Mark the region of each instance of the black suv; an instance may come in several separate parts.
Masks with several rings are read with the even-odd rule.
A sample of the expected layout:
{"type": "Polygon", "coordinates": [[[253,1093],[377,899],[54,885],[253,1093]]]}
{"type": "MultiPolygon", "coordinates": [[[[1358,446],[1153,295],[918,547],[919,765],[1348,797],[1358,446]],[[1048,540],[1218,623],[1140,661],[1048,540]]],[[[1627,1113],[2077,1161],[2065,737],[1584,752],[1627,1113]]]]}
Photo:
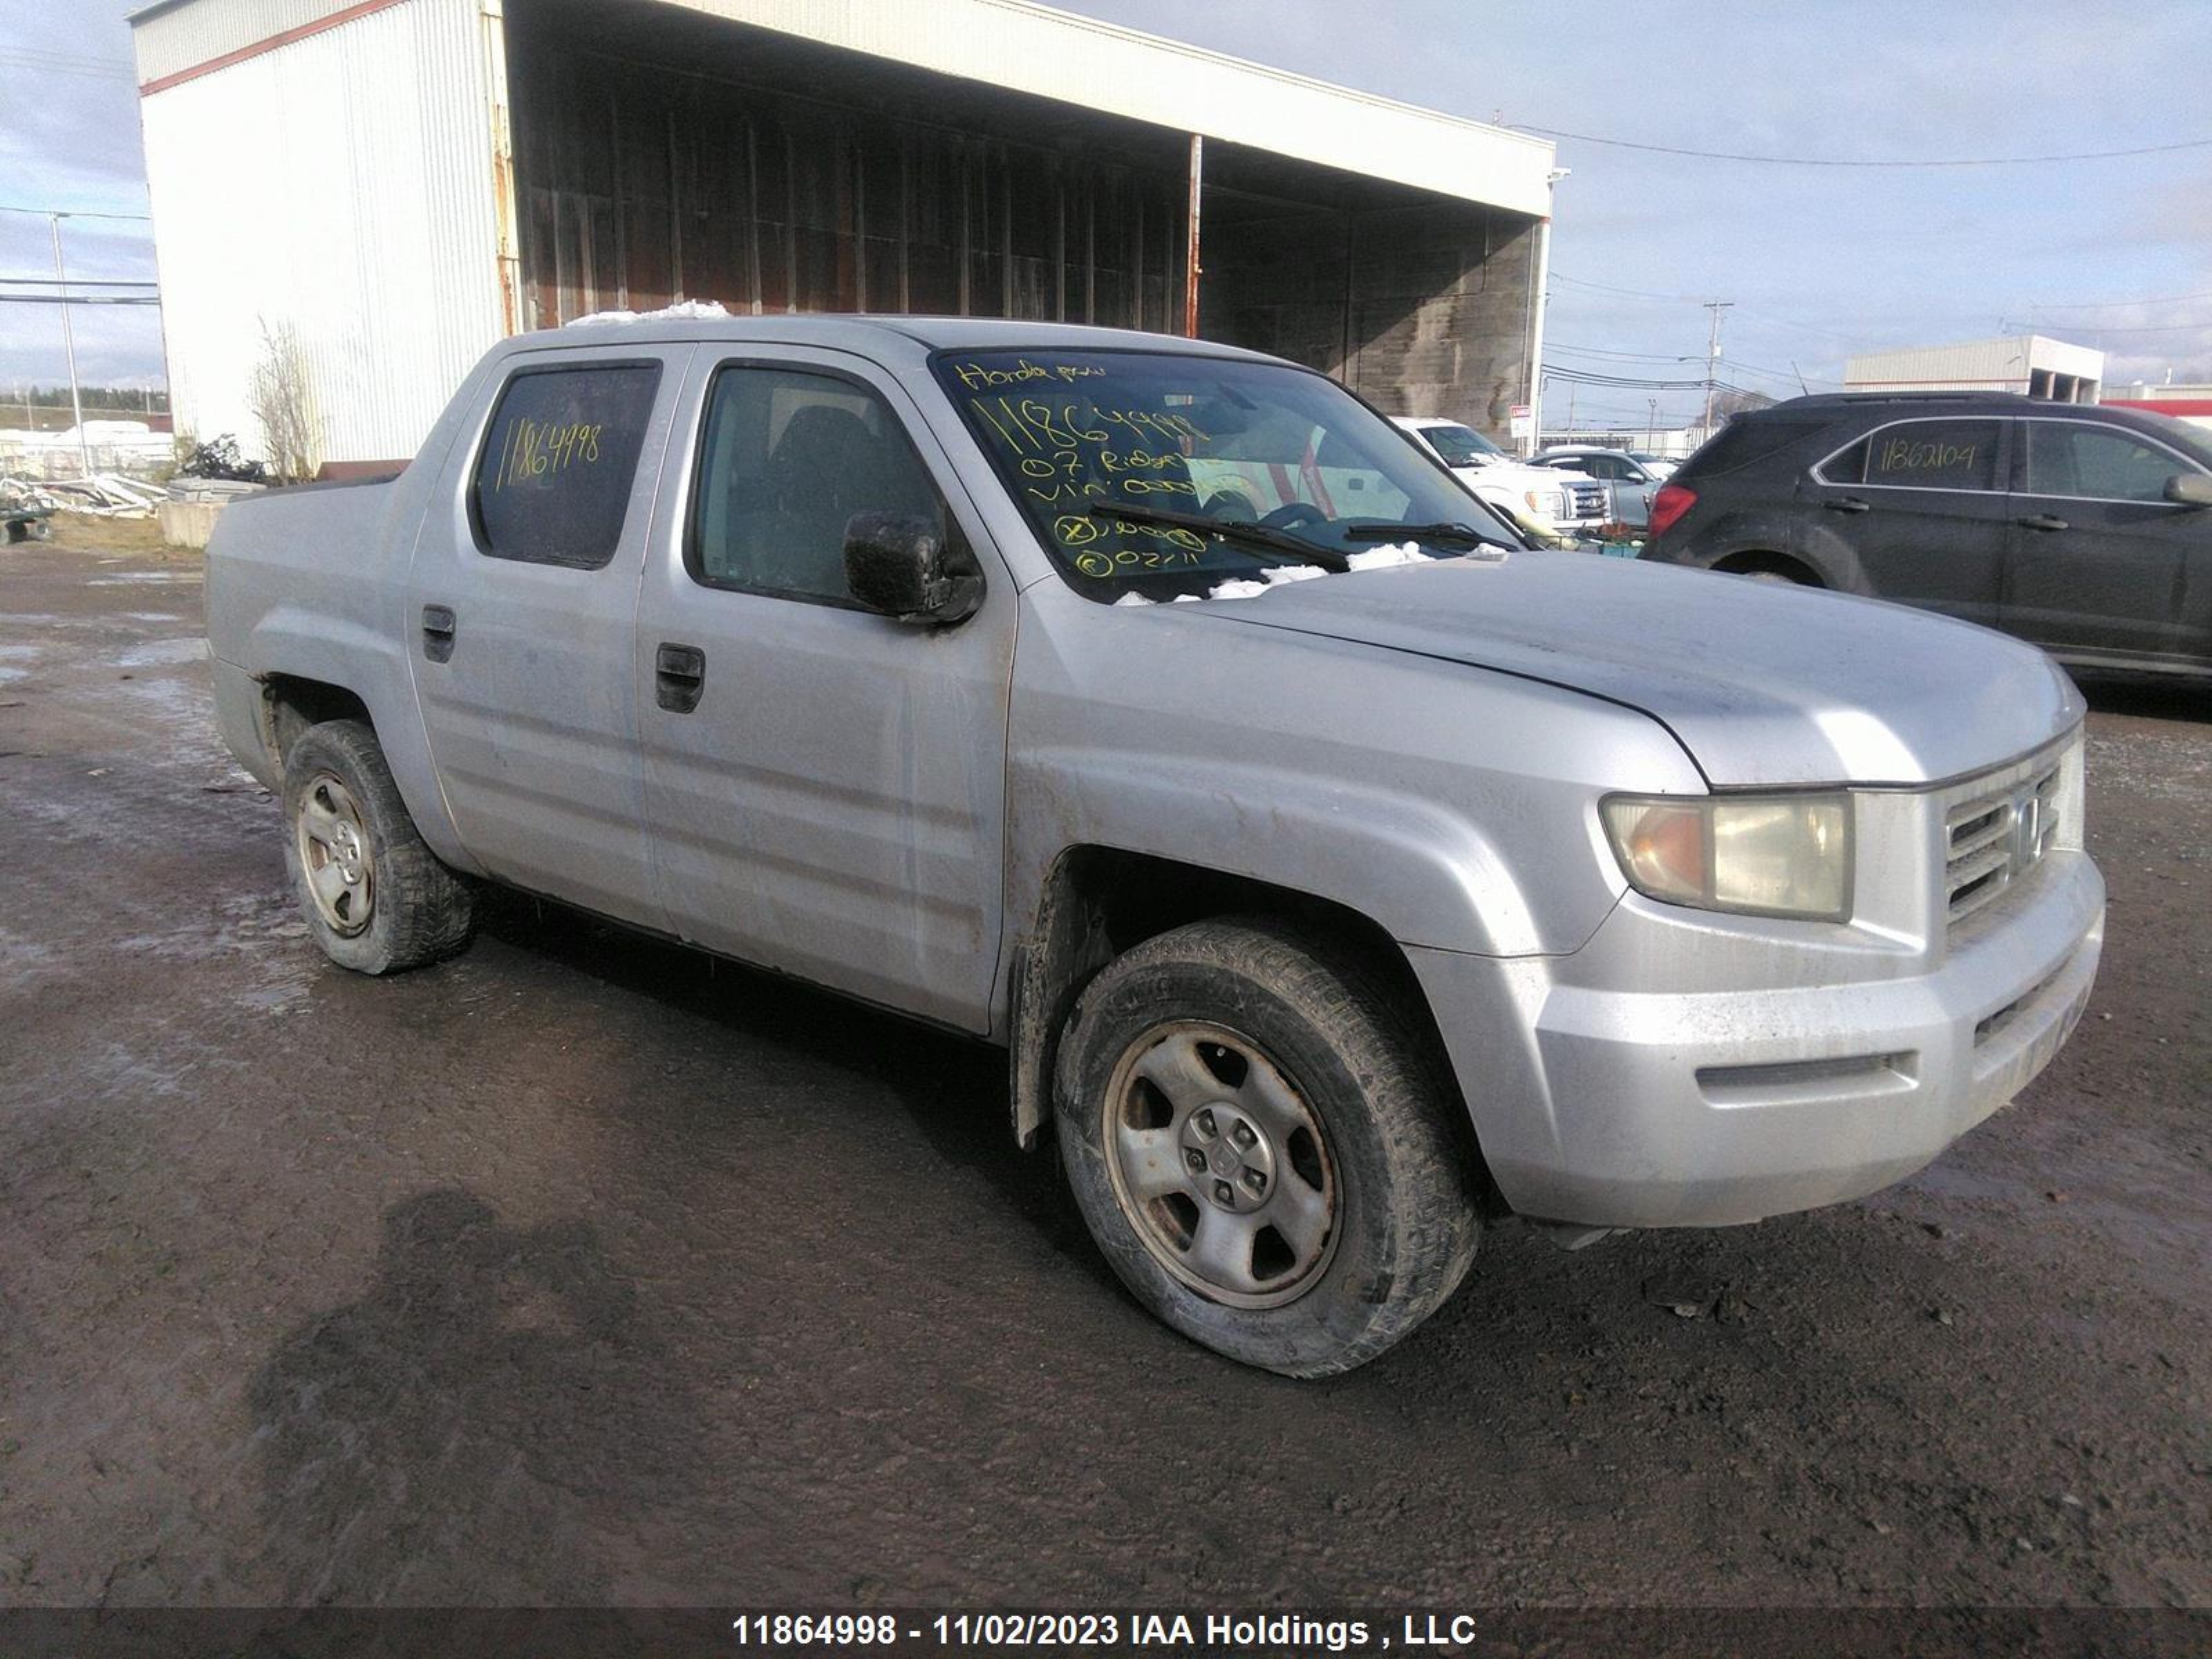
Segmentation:
{"type": "Polygon", "coordinates": [[[1871,393],[1802,397],[1735,417],[1680,468],[1656,496],[1644,558],[1836,589],[1934,610],[2021,635],[2075,665],[2212,674],[2212,436],[2168,417],[2139,410],[2059,404],[2000,393],[1871,393]]]}

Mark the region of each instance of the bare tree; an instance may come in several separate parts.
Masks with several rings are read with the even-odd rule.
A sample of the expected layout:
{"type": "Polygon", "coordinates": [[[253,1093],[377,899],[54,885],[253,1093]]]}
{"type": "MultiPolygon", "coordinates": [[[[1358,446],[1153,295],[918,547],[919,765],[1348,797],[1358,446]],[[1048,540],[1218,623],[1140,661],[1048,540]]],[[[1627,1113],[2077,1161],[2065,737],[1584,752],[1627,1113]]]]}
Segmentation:
{"type": "Polygon", "coordinates": [[[323,428],[305,351],[295,325],[288,322],[273,326],[263,322],[263,354],[253,373],[248,403],[261,428],[270,471],[281,483],[303,482],[315,477],[323,462],[323,428]]]}
{"type": "Polygon", "coordinates": [[[1771,406],[1777,400],[1767,395],[1755,391],[1727,389],[1717,392],[1713,403],[1714,418],[1717,423],[1734,416],[1771,406]]]}

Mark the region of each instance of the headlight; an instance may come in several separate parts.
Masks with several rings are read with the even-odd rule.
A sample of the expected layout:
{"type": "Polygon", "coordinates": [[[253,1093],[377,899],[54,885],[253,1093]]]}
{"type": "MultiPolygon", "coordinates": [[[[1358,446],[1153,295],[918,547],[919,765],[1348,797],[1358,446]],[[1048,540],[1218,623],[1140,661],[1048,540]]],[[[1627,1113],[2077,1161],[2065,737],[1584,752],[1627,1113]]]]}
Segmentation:
{"type": "Polygon", "coordinates": [[[1548,519],[1556,520],[1565,517],[1567,498],[1564,492],[1532,489],[1524,492],[1524,499],[1531,510],[1548,519]]]}
{"type": "Polygon", "coordinates": [[[1783,795],[1765,797],[1648,798],[1613,796],[1601,802],[1601,816],[1612,846],[1629,883],[1649,897],[1702,908],[1840,921],[1850,914],[1852,805],[1846,795],[1783,795]]]}

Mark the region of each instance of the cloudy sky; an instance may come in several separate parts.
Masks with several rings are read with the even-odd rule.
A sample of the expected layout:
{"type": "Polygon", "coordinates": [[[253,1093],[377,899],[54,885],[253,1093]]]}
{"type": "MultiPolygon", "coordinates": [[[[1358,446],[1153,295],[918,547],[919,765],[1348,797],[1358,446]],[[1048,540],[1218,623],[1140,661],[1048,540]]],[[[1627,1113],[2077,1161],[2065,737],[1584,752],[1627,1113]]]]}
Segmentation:
{"type": "MultiPolygon", "coordinates": [[[[2212,138],[2201,94],[2212,47],[2209,0],[1694,0],[1564,8],[1531,0],[1067,0],[1072,9],[1468,117],[1586,135],[1562,139],[1549,335],[1565,362],[1656,380],[1701,374],[1709,299],[1732,300],[1723,344],[1731,379],[1779,393],[1836,380],[1851,349],[1927,343],[2031,326],[2111,351],[2107,380],[2212,380],[2212,144],[2100,161],[1973,167],[1780,166],[1695,159],[1599,143],[1591,139],[1751,155],[1890,163],[2151,149],[2212,138]]],[[[0,201],[8,206],[146,212],[125,15],[138,0],[0,0],[0,64],[10,72],[0,137],[0,201]]],[[[88,378],[141,382],[161,374],[155,313],[106,308],[79,312],[79,351],[88,378]]],[[[52,308],[0,303],[0,388],[61,375],[60,329],[52,308]]],[[[143,225],[79,218],[64,228],[73,274],[143,277],[154,268],[143,225]]],[[[44,218],[0,213],[0,276],[49,272],[52,256],[44,218]]],[[[1576,392],[1578,416],[1642,422],[1645,392],[1576,392]]],[[[1696,399],[1662,396],[1662,421],[1696,399]]]]}

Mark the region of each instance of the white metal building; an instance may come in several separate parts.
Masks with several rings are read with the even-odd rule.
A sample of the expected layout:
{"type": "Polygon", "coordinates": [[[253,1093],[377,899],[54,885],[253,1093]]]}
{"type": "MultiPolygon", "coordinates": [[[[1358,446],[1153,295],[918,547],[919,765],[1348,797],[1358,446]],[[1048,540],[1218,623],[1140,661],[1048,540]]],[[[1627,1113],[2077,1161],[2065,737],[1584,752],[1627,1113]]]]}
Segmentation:
{"type": "Polygon", "coordinates": [[[1844,389],[1848,392],[1975,391],[2008,392],[2062,402],[2095,403],[2106,364],[2104,352],[2034,334],[2027,334],[1936,346],[1853,356],[1846,362],[1844,389]]]}
{"type": "Polygon", "coordinates": [[[1550,143],[1016,0],[161,0],[132,17],[173,400],[179,429],[257,441],[248,388],[271,339],[297,339],[332,463],[364,465],[409,457],[456,383],[494,339],[598,309],[711,298],[741,311],[864,310],[1026,317],[1186,331],[1282,354],[1336,373],[1391,411],[1448,414],[1503,435],[1510,405],[1535,401],[1553,149],[1550,143]]]}

